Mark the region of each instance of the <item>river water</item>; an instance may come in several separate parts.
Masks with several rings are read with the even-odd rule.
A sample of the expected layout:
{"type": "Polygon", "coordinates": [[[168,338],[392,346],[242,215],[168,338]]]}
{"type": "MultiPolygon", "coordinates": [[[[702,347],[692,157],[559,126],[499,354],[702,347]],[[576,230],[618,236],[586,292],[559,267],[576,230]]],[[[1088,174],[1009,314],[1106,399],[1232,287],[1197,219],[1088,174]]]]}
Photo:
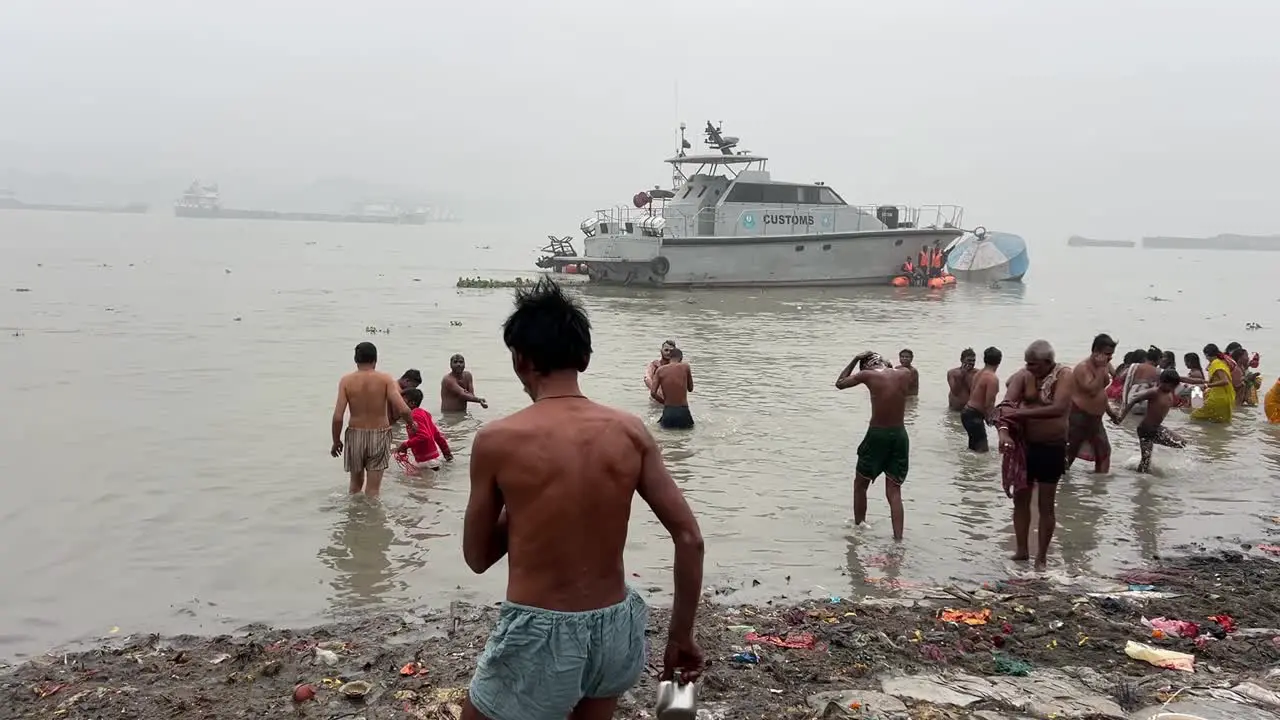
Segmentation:
{"type": "MultiPolygon", "coordinates": [[[[505,568],[476,577],[461,560],[460,530],[466,496],[469,439],[480,424],[526,404],[498,330],[510,306],[510,291],[454,289],[459,275],[512,277],[526,267],[545,229],[455,224],[410,228],[0,211],[0,393],[7,411],[0,447],[6,499],[0,506],[0,657],[14,657],[112,631],[217,631],[251,621],[294,625],[365,610],[500,599],[505,568]],[[338,376],[349,370],[352,346],[375,340],[386,371],[421,368],[431,409],[450,354],[463,353],[490,408],[446,429],[458,461],[430,480],[389,473],[381,508],[347,498],[341,462],[328,457],[330,416],[338,376]]],[[[997,458],[969,455],[958,420],[945,411],[945,373],[965,346],[1004,348],[1008,376],[1029,341],[1046,336],[1066,362],[1083,358],[1094,333],[1108,331],[1126,348],[1154,344],[1182,353],[1236,340],[1263,354],[1263,372],[1280,360],[1275,330],[1244,331],[1245,322],[1276,319],[1275,255],[1067,248],[1056,238],[1032,242],[1033,271],[1024,287],[961,286],[939,293],[901,289],[658,292],[587,289],[582,295],[595,327],[595,357],[582,383],[589,395],[656,421],[639,378],[663,339],[677,339],[697,375],[693,433],[657,432],[668,465],[694,507],[707,538],[707,585],[740,588],[734,599],[877,593],[953,580],[971,582],[1008,575],[1010,506],[1000,490],[997,458]],[[893,354],[912,347],[922,376],[921,397],[909,412],[913,464],[905,493],[907,536],[893,544],[879,484],[872,490],[870,527],[852,532],[851,470],[869,410],[864,389],[836,392],[831,384],[849,357],[866,347],[893,354]]],[[[1117,468],[1105,479],[1078,468],[1061,487],[1053,569],[1101,575],[1193,539],[1261,537],[1276,511],[1280,435],[1257,410],[1247,410],[1227,429],[1171,421],[1193,441],[1185,452],[1157,448],[1155,477],[1136,476],[1133,428],[1112,431],[1117,468]]],[[[664,593],[670,586],[671,545],[646,507],[637,502],[626,561],[637,585],[664,593]]]]}

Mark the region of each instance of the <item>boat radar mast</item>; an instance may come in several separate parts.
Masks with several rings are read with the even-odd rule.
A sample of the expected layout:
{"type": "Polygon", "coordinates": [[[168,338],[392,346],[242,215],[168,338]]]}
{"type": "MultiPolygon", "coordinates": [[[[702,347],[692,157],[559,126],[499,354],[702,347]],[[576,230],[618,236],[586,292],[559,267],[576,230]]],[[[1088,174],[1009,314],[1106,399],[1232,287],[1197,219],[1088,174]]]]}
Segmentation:
{"type": "MultiPolygon", "coordinates": [[[[743,156],[743,161],[750,163],[756,161],[749,150],[734,150],[738,147],[739,137],[723,135],[722,121],[718,121],[714,125],[708,120],[703,131],[705,135],[704,142],[713,149],[719,151],[720,156],[735,157],[743,156]]],[[[679,125],[679,145],[675,157],[667,162],[672,162],[673,168],[672,188],[676,188],[687,182],[688,178],[681,169],[681,159],[690,157],[686,151],[692,148],[691,143],[687,140],[685,134],[688,126],[682,121],[679,125]]],[[[705,162],[710,160],[705,156],[693,156],[701,159],[705,162]]],[[[730,164],[726,160],[723,164],[730,164]]]]}

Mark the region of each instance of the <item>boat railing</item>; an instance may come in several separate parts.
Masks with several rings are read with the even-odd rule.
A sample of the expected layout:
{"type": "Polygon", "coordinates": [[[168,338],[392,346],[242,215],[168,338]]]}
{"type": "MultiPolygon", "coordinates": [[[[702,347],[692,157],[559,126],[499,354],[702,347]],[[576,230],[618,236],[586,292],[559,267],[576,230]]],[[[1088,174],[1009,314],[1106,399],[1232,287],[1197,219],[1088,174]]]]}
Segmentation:
{"type": "MultiPolygon", "coordinates": [[[[740,209],[711,206],[689,213],[675,207],[655,207],[635,208],[624,204],[610,208],[596,210],[595,217],[597,223],[607,223],[609,235],[622,231],[629,223],[632,233],[642,226],[642,221],[655,217],[664,217],[665,231],[678,236],[706,236],[728,227],[733,229],[729,234],[769,235],[771,229],[784,234],[797,234],[797,227],[792,225],[764,225],[759,217],[761,211],[770,211],[773,206],[755,206],[740,209]],[[747,227],[752,229],[750,233],[742,233],[747,227]]],[[[924,205],[920,206],[898,206],[898,228],[962,228],[963,208],[955,205],[924,205]]],[[[831,231],[834,226],[833,210],[847,206],[822,205],[810,206],[778,205],[778,210],[808,213],[820,218],[819,222],[805,227],[805,234],[820,234],[831,231]]],[[[851,229],[846,219],[840,223],[844,229],[871,230],[883,228],[876,212],[885,205],[852,206],[858,212],[859,222],[851,229]]]]}

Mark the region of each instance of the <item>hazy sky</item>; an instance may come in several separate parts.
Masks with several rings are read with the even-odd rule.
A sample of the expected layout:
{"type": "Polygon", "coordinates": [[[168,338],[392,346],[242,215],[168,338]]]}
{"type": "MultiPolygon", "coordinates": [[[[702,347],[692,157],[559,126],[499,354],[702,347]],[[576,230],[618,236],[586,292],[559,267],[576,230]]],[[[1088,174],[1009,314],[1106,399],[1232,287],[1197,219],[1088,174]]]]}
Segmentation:
{"type": "Polygon", "coordinates": [[[509,197],[542,198],[574,227],[592,208],[626,201],[636,190],[668,182],[674,123],[722,120],[745,147],[768,156],[778,179],[824,180],[854,203],[959,203],[969,223],[1058,240],[1071,233],[1122,238],[1154,233],[1280,232],[1273,210],[1280,159],[1280,3],[1092,0],[837,1],[559,0],[546,3],[247,0],[0,0],[0,166],[135,178],[171,174],[184,177],[264,176],[298,184],[336,173],[491,197],[497,214],[509,197]]]}

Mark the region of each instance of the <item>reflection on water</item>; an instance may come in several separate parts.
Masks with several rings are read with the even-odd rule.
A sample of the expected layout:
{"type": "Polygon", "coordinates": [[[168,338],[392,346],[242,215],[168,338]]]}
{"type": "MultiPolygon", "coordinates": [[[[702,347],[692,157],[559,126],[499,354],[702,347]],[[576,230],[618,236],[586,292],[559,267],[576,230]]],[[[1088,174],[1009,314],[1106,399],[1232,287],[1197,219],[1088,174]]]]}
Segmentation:
{"type": "MultiPolygon", "coordinates": [[[[354,610],[501,598],[506,574],[501,565],[478,577],[463,564],[460,535],[468,487],[470,439],[483,423],[527,405],[497,328],[510,306],[509,292],[453,289],[454,278],[524,263],[521,247],[498,259],[470,248],[501,238],[539,234],[468,226],[427,228],[456,253],[422,256],[423,233],[403,228],[285,227],[288,223],[181,223],[159,216],[89,218],[0,214],[0,288],[28,287],[29,293],[0,292],[0,393],[32,407],[76,408],[75,451],[89,462],[64,463],[68,428],[61,413],[29,413],[0,440],[0,473],[19,479],[0,511],[0,556],[7,574],[25,581],[0,585],[0,657],[109,628],[178,632],[249,620],[296,624],[354,610]],[[463,353],[489,406],[455,422],[439,418],[457,459],[435,475],[413,478],[392,466],[380,505],[343,495],[347,477],[327,452],[333,387],[369,325],[393,329],[376,337],[383,368],[395,374],[416,366],[432,379],[445,374],[451,354],[463,353]],[[174,614],[197,598],[220,613],[174,614]]],[[[778,595],[896,593],[937,583],[991,580],[1009,573],[1011,505],[1000,488],[998,454],[970,454],[956,415],[947,412],[945,374],[963,347],[1004,349],[1007,378],[1028,342],[1043,335],[1055,343],[1064,363],[1085,357],[1092,336],[1107,331],[1128,346],[1156,344],[1181,352],[1238,339],[1280,368],[1280,342],[1265,332],[1242,336],[1236,310],[1274,302],[1266,264],[1237,253],[1189,264],[1159,253],[1098,254],[1034,247],[1036,269],[1026,286],[960,286],[942,291],[894,288],[695,291],[588,288],[582,294],[594,324],[596,353],[582,384],[591,397],[638,414],[653,427],[667,465],[699,516],[708,545],[707,584],[741,588],[744,601],[778,595]],[[870,412],[865,389],[833,390],[834,377],[855,353],[870,348],[893,357],[902,346],[914,349],[921,396],[910,405],[911,471],[904,489],[906,539],[893,543],[881,481],[870,490],[869,527],[851,528],[853,465],[870,412]],[[679,342],[694,370],[693,431],[663,431],[642,384],[643,366],[669,336],[679,342]],[[1164,288],[1130,282],[1136,262],[1164,288]],[[1091,260],[1088,294],[1080,291],[1078,266],[1091,260]],[[1154,294],[1178,300],[1153,304],[1143,298],[1154,294]]],[[[1191,441],[1187,450],[1155,449],[1156,476],[1137,476],[1134,422],[1110,430],[1116,457],[1110,477],[1077,466],[1059,487],[1058,532],[1050,559],[1056,570],[1104,574],[1192,539],[1261,536],[1280,493],[1280,432],[1246,408],[1229,427],[1194,424],[1178,413],[1168,422],[1191,441]]],[[[671,540],[641,502],[636,504],[627,546],[627,567],[645,587],[670,588],[671,540]]]]}
{"type": "Polygon", "coordinates": [[[378,604],[383,598],[405,588],[404,580],[398,577],[389,555],[396,536],[389,524],[386,510],[378,501],[370,501],[362,496],[353,496],[345,500],[345,507],[339,511],[339,519],[331,535],[331,543],[320,550],[318,556],[322,563],[335,571],[330,584],[334,592],[332,601],[335,606],[345,609],[358,609],[378,604]]]}

